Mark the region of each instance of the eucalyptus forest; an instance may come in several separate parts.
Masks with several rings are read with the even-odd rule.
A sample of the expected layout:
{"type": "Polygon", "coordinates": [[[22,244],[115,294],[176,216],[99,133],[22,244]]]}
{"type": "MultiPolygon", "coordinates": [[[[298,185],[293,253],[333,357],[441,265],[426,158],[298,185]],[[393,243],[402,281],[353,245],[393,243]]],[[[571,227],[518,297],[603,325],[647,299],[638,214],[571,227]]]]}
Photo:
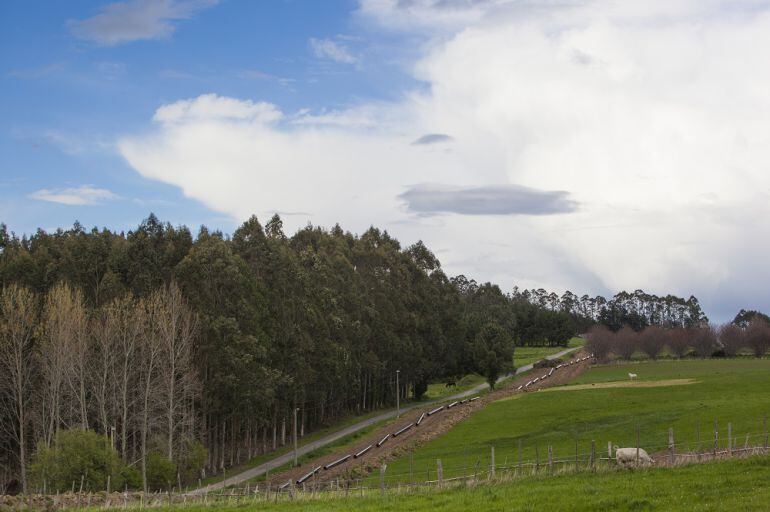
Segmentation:
{"type": "MultiPolygon", "coordinates": [[[[95,433],[116,452],[114,486],[157,488],[156,474],[167,471],[180,481],[191,482],[287,444],[296,408],[300,436],[345,417],[394,405],[396,400],[421,399],[430,383],[477,372],[493,382],[515,365],[515,345],[561,345],[598,322],[615,331],[627,325],[638,330],[648,325],[691,327],[707,322],[696,299],[623,292],[610,299],[514,288],[509,294],[494,284],[445,274],[436,256],[421,241],[405,248],[386,232],[373,227],[358,236],[336,226],[329,230],[309,225],[288,237],[277,214],[263,226],[254,216],[229,235],[201,227],[195,237],[187,227],[169,225],[151,215],[136,228],[125,233],[80,226],[19,237],[0,224],[0,473],[5,482],[16,480],[23,489],[42,480],[52,487],[70,483],[45,471],[57,453],[50,448],[74,429],[95,433]]],[[[104,487],[103,481],[90,481],[91,489],[104,487]]]]}

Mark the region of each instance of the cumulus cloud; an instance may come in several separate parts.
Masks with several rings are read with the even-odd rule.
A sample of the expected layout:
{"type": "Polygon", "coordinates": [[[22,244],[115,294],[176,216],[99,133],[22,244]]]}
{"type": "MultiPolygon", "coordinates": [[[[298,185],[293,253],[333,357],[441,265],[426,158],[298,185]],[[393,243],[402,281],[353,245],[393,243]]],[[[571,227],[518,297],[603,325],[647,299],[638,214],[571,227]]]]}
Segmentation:
{"type": "Polygon", "coordinates": [[[98,188],[88,185],[83,185],[73,188],[43,189],[38,190],[29,195],[32,198],[38,200],[73,206],[92,205],[98,204],[105,201],[117,199],[119,197],[107,189],[98,188]]]}
{"type": "Polygon", "coordinates": [[[549,2],[375,0],[362,2],[360,13],[392,28],[430,35],[412,72],[427,87],[405,92],[393,103],[366,102],[344,110],[288,113],[254,99],[202,96],[161,106],[148,132],[125,136],[118,145],[125,159],[142,175],[179,186],[189,196],[238,219],[272,211],[313,212],[287,221],[288,228],[339,222],[358,232],[373,224],[385,227],[408,243],[421,239],[437,250],[448,271],[508,284],[603,292],[642,287],[653,292],[694,293],[710,307],[712,315],[726,317],[739,306],[732,297],[741,296],[748,307],[770,309],[770,294],[763,285],[770,277],[763,262],[770,258],[770,240],[758,235],[770,229],[770,83],[770,70],[758,48],[770,47],[770,10],[760,3],[689,0],[638,2],[549,2]],[[519,215],[470,215],[470,206],[493,183],[504,187],[490,204],[513,204],[516,190],[538,191],[519,215]],[[452,136],[452,151],[435,151],[430,144],[414,144],[437,127],[452,136]],[[441,183],[446,190],[409,188],[416,183],[441,183]],[[453,215],[419,213],[430,208],[453,215]],[[534,214],[533,206],[558,215],[534,214]]]}
{"type": "Polygon", "coordinates": [[[311,49],[316,57],[322,59],[326,59],[341,63],[350,64],[356,63],[358,60],[344,44],[335,41],[331,39],[321,39],[311,38],[309,42],[311,49]]]}
{"type": "Polygon", "coordinates": [[[77,38],[108,46],[140,40],[148,40],[168,37],[174,31],[176,22],[190,18],[199,11],[217,4],[219,0],[129,0],[124,2],[117,2],[105,5],[97,15],[81,20],[72,20],[67,23],[71,32],[77,38]]]}
{"type": "Polygon", "coordinates": [[[461,187],[436,184],[421,184],[411,188],[399,196],[407,203],[409,210],[419,213],[431,214],[440,213],[453,213],[469,215],[543,215],[574,212],[578,205],[569,198],[565,191],[543,191],[515,185],[491,185],[480,187],[461,187]]]}

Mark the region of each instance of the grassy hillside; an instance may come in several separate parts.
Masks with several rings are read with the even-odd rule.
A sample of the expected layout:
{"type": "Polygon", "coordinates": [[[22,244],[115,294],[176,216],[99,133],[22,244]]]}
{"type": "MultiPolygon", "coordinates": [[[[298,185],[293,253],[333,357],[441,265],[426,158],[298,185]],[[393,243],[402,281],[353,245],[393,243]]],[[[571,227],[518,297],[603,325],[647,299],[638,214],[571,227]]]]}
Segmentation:
{"type": "Polygon", "coordinates": [[[375,490],[364,497],[307,499],[274,503],[259,502],[239,505],[216,505],[208,507],[183,507],[188,512],[198,510],[224,512],[243,510],[299,511],[317,512],[354,510],[359,511],[454,511],[483,510],[488,512],[517,510],[582,511],[605,510],[621,511],[724,510],[767,510],[770,499],[770,488],[766,484],[770,476],[770,457],[755,457],[687,466],[673,469],[664,468],[639,471],[623,471],[595,474],[568,474],[552,477],[532,477],[494,485],[481,485],[475,488],[458,488],[440,491],[435,490],[417,494],[397,494],[389,493],[382,497],[375,490]]]}
{"type": "Polygon", "coordinates": [[[703,448],[713,446],[714,420],[719,422],[719,446],[726,446],[727,423],[731,421],[734,435],[742,447],[746,433],[759,434],[763,431],[762,418],[770,412],[770,360],[725,360],[645,362],[619,366],[611,365],[592,368],[576,382],[580,386],[558,388],[514,396],[491,404],[458,425],[445,435],[426,444],[414,453],[412,463],[407,455],[388,465],[388,482],[436,479],[436,460],[441,458],[445,477],[471,473],[476,463],[483,470],[490,465],[490,446],[495,448],[497,465],[517,463],[520,440],[523,460],[534,460],[537,452],[541,461],[545,461],[547,445],[552,445],[556,457],[574,458],[576,447],[583,454],[589,451],[591,439],[596,441],[597,450],[606,454],[607,441],[623,446],[635,446],[637,425],[640,432],[641,446],[652,453],[664,449],[668,441],[668,428],[673,427],[679,450],[696,449],[699,428],[703,448]],[[638,373],[639,382],[629,383],[628,372],[638,373]],[[592,383],[606,383],[595,387],[592,383]]]}

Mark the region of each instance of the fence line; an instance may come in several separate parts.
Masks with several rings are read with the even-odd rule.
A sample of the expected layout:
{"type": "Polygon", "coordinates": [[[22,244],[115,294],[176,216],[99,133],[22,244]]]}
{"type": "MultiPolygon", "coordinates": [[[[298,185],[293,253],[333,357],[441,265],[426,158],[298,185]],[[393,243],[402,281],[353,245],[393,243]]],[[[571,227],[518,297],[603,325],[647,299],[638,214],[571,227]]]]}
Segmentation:
{"type": "MultiPolygon", "coordinates": [[[[523,460],[521,456],[521,441],[519,445],[518,457],[506,457],[501,465],[494,462],[494,448],[489,446],[491,463],[484,465],[476,453],[471,460],[466,452],[465,464],[449,467],[438,458],[435,467],[414,468],[410,458],[409,472],[389,473],[384,463],[380,468],[378,477],[373,475],[360,478],[341,476],[320,483],[314,475],[298,484],[294,481],[253,483],[240,487],[233,487],[207,494],[192,494],[179,489],[145,494],[140,492],[100,493],[75,492],[52,495],[29,495],[13,499],[31,509],[91,508],[150,508],[173,505],[230,504],[245,504],[249,502],[272,502],[292,500],[347,498],[362,496],[421,492],[435,489],[555,475],[617,471],[616,461],[606,449],[597,453],[595,440],[590,442],[591,451],[581,451],[577,441],[574,454],[569,454],[566,449],[560,454],[555,453],[552,445],[547,445],[547,458],[544,462],[536,449],[536,459],[523,460]]],[[[654,455],[656,466],[670,467],[712,460],[769,454],[766,420],[762,419],[763,432],[736,434],[731,423],[727,423],[727,437],[720,438],[719,426],[714,429],[713,436],[702,436],[699,427],[697,431],[698,444],[689,441],[674,442],[673,429],[669,429],[669,442],[647,443],[638,445],[654,455]]],[[[631,467],[644,465],[637,462],[631,467]]],[[[0,497],[0,505],[5,498],[0,497]]]]}

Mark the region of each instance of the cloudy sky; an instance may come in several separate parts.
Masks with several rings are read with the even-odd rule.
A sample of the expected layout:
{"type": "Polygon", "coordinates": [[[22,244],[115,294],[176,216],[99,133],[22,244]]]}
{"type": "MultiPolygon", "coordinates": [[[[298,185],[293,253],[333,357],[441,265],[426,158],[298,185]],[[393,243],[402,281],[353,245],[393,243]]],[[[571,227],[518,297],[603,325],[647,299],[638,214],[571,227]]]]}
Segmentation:
{"type": "Polygon", "coordinates": [[[743,307],[770,310],[770,27],[770,1],[395,0],[323,1],[155,0],[43,2],[7,0],[0,5],[0,218],[17,233],[80,223],[129,230],[151,211],[175,224],[206,225],[230,232],[253,213],[264,219],[278,211],[290,231],[310,223],[361,232],[372,224],[386,229],[407,244],[422,239],[435,251],[447,271],[500,284],[607,294],[623,289],[698,296],[713,319],[724,320],[743,307]]]}

